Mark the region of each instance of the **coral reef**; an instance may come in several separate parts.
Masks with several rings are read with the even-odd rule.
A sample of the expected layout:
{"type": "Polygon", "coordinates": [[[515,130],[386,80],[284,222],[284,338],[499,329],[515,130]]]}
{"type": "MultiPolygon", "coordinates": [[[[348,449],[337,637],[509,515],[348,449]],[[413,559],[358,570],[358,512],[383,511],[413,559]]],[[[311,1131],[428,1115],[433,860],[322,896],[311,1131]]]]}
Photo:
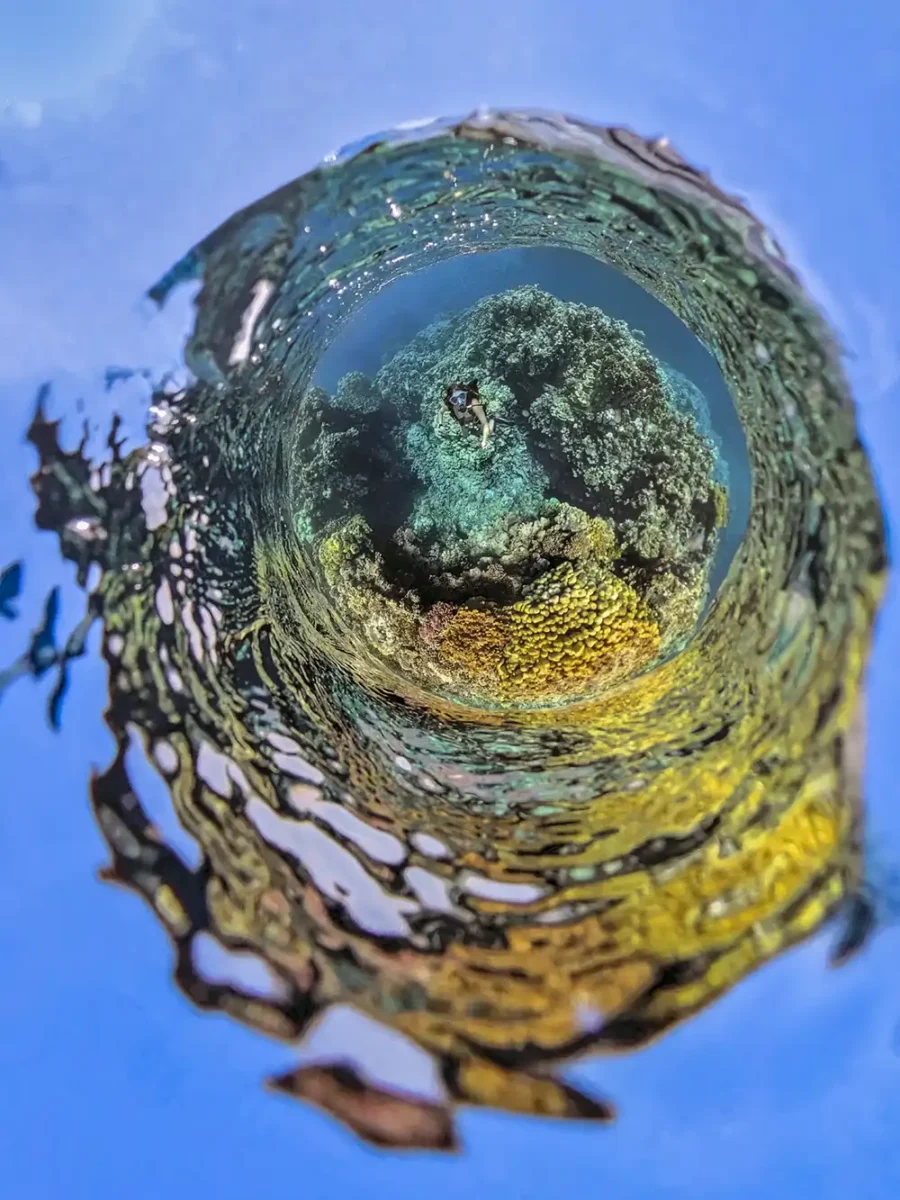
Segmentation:
{"type": "Polygon", "coordinates": [[[727,525],[729,517],[729,504],[727,488],[720,483],[715,483],[711,491],[711,495],[714,511],[714,528],[719,529],[723,528],[727,525]]]}
{"type": "MultiPolygon", "coordinates": [[[[121,431],[73,448],[40,396],[27,438],[36,455],[34,517],[89,594],[75,630],[57,627],[57,588],[6,681],[34,676],[54,715],[89,638],[101,648],[109,747],[90,778],[90,806],[103,843],[103,880],[127,889],[165,935],[173,983],[191,1003],[281,1043],[272,1088],[324,1108],[378,1146],[452,1148],[458,1107],[596,1122],[613,1117],[613,1101],[585,1087],[606,1071],[572,1066],[589,1054],[632,1053],[719,1003],[741,981],[842,915],[831,961],[844,962],[872,931],[864,777],[863,680],[888,566],[878,497],[830,334],[754,216],[660,142],[555,117],[506,113],[378,143],[233,215],[170,272],[155,294],[200,275],[190,361],[223,368],[260,279],[273,289],[248,361],[227,368],[227,388],[201,374],[177,397],[157,391],[147,441],[121,452],[121,431]],[[297,396],[268,388],[287,360],[306,372],[326,300],[303,322],[296,300],[392,277],[398,243],[414,258],[433,237],[448,251],[481,244],[481,218],[504,211],[497,238],[554,224],[559,242],[605,252],[682,312],[702,313],[746,429],[755,497],[741,552],[708,617],[692,637],[691,602],[705,591],[717,506],[704,502],[699,547],[673,561],[640,559],[610,512],[607,538],[578,535],[599,512],[547,480],[579,513],[513,513],[489,535],[575,558],[517,566],[510,600],[493,600],[473,578],[471,597],[425,594],[394,538],[411,511],[377,465],[367,475],[365,505],[320,505],[307,486],[302,442],[291,445],[297,396]],[[457,608],[511,623],[511,609],[561,580],[565,561],[576,577],[596,562],[642,597],[666,641],[670,617],[690,644],[619,687],[519,711],[462,709],[455,679],[426,695],[388,667],[346,600],[410,621],[430,672],[458,670],[438,650],[457,608]],[[349,1006],[363,1035],[328,1050],[307,1038],[349,1006]],[[163,506],[141,506],[143,474],[162,465],[163,506]],[[283,514],[293,502],[315,516],[300,548],[283,514]],[[319,228],[324,217],[341,231],[324,273],[319,228]],[[371,1046],[407,1046],[371,1078],[371,1046]],[[356,640],[321,629],[334,613],[356,640]],[[392,192],[403,200],[402,222],[382,200],[392,192]],[[285,1062],[288,1044],[316,1062],[285,1062]],[[355,222],[344,202],[366,197],[355,222]],[[441,1088],[420,1088],[426,1067],[441,1088]]],[[[722,1013],[690,1037],[695,1068],[727,1041],[730,1060],[754,1051],[745,1023],[722,1013]]],[[[419,411],[377,410],[386,451],[419,411]]],[[[691,1078],[666,1090],[680,1128],[692,1127],[691,1078]]],[[[41,929],[24,903],[10,918],[32,942],[41,929]]],[[[37,878],[53,870],[53,839],[33,850],[37,878]]],[[[460,564],[510,573],[500,560],[481,564],[454,538],[460,564]]],[[[115,989],[122,953],[111,940],[105,980],[115,989]]],[[[773,1114],[781,1138],[796,1144],[796,1121],[773,1114]]],[[[66,937],[93,936],[72,914],[66,937]]],[[[802,1040],[809,1006],[798,1005],[795,1030],[802,1040]]],[[[634,1129],[648,1105],[628,1103],[634,1129]]]]}
{"type": "Polygon", "coordinates": [[[381,407],[381,399],[378,392],[367,377],[359,371],[352,371],[342,377],[335,392],[334,403],[337,407],[351,412],[370,414],[375,412],[381,407]]]}
{"type": "Polygon", "coordinates": [[[445,659],[459,667],[466,682],[490,683],[493,691],[502,698],[524,700],[576,692],[601,673],[607,682],[643,667],[654,658],[660,647],[660,631],[649,609],[629,584],[596,562],[577,568],[566,562],[538,579],[526,598],[498,613],[462,608],[452,616],[440,640],[440,650],[445,659]]]}
{"type": "MultiPolygon", "coordinates": [[[[295,492],[295,522],[303,537],[317,538],[334,523],[362,512],[377,519],[379,498],[402,494],[406,486],[402,463],[398,459],[394,445],[395,427],[390,419],[382,418],[375,409],[364,410],[357,406],[352,412],[337,406],[323,389],[311,386],[300,398],[296,410],[294,436],[304,467],[295,492]]],[[[338,395],[360,396],[364,391],[360,374],[344,392],[338,387],[338,395]]]]}
{"type": "Polygon", "coordinates": [[[712,423],[709,405],[701,390],[681,372],[667,364],[661,362],[660,367],[670,388],[672,402],[679,411],[691,420],[698,432],[712,444],[717,452],[713,475],[715,480],[727,488],[728,480],[728,465],[724,454],[722,442],[712,423]]]}
{"type": "Polygon", "coordinates": [[[463,608],[458,610],[449,622],[439,642],[441,654],[447,661],[460,667],[464,679],[480,681],[496,680],[507,652],[510,635],[508,622],[499,616],[472,608],[463,608]]]}
{"type": "Polygon", "coordinates": [[[446,686],[448,679],[469,698],[513,704],[560,698],[639,669],[689,636],[702,609],[717,533],[727,520],[727,493],[704,399],[688,380],[659,363],[627,325],[590,306],[563,302],[530,285],[494,295],[421,331],[370,379],[356,370],[345,374],[331,397],[316,387],[306,391],[297,417],[305,473],[297,482],[298,506],[338,608],[382,656],[429,688],[446,686]],[[448,381],[475,378],[494,430],[485,447],[477,430],[457,423],[441,401],[448,381]]]}
{"type": "Polygon", "coordinates": [[[371,540],[371,529],[363,517],[357,514],[345,523],[335,529],[318,544],[318,557],[328,582],[333,585],[345,569],[353,563],[361,564],[372,558],[374,553],[371,540]]]}
{"type": "Polygon", "coordinates": [[[705,600],[707,585],[707,573],[702,565],[688,563],[679,565],[678,569],[651,574],[643,580],[643,586],[638,585],[648,608],[657,622],[661,651],[670,652],[681,648],[695,627],[705,600]]]}

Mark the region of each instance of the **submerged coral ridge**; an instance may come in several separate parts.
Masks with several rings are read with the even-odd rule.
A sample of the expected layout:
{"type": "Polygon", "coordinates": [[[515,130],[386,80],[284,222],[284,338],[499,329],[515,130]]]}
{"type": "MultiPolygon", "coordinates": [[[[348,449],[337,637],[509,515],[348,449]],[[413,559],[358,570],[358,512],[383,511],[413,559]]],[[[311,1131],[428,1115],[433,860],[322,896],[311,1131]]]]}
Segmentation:
{"type": "Polygon", "coordinates": [[[352,523],[364,519],[372,537],[357,546],[347,571],[329,572],[337,603],[350,612],[379,612],[377,644],[380,654],[412,664],[422,686],[446,687],[448,663],[463,694],[506,704],[563,698],[579,688],[608,684],[690,634],[703,605],[710,561],[728,499],[701,394],[688,381],[663,367],[625,323],[589,306],[562,301],[536,287],[527,285],[492,296],[421,331],[370,379],[355,370],[341,378],[333,399],[317,388],[306,392],[300,414],[303,472],[298,480],[297,501],[319,543],[324,568],[352,523]],[[475,429],[456,421],[440,400],[449,381],[475,379],[494,430],[485,446],[475,429]],[[438,643],[428,606],[450,603],[458,609],[438,643]],[[541,638],[522,638],[528,623],[542,628],[541,638]],[[414,643],[405,644],[401,630],[418,630],[414,643]],[[559,593],[552,603],[534,599],[559,593]]]}

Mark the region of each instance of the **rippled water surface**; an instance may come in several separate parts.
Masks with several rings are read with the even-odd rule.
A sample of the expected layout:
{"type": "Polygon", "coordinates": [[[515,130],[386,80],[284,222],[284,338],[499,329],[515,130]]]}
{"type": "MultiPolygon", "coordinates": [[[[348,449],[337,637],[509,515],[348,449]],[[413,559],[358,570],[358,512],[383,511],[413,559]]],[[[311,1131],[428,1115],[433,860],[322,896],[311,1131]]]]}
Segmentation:
{"type": "Polygon", "coordinates": [[[876,0],[845,6],[710,3],[461,0],[433,11],[407,0],[371,11],[355,3],[35,0],[0,7],[0,743],[4,772],[0,890],[0,1186],[22,1197],[237,1195],[548,1196],[893,1198],[900,1192],[898,1034],[897,592],[887,560],[900,501],[894,115],[898,109],[897,12],[876,0]],[[612,127],[493,107],[523,102],[596,118],[612,127]],[[463,422],[447,402],[477,378],[463,422]],[[470,119],[405,124],[407,116],[470,112],[470,119]]]}
{"type": "MultiPolygon", "coordinates": [[[[617,1119],[617,1090],[570,1068],[639,1049],[709,1015],[746,977],[827,925],[833,961],[845,962],[864,944],[877,918],[863,856],[861,682],[887,571],[881,513],[832,337],[773,239],[751,214],[661,142],[549,115],[496,112],[373,139],[233,214],[148,290],[171,369],[119,362],[80,389],[86,437],[55,421],[67,383],[42,387],[29,431],[36,526],[52,533],[84,590],[83,612],[64,611],[50,590],[39,627],[2,678],[14,705],[29,675],[43,677],[50,721],[66,730],[66,692],[87,653],[105,660],[112,754],[89,781],[91,808],[110,860],[102,875],[141,896],[171,944],[176,983],[189,1001],[298,1048],[270,1084],[379,1145],[447,1150],[457,1145],[459,1106],[606,1124],[617,1119]],[[444,401],[475,378],[481,411],[458,423],[444,401]]],[[[13,563],[2,579],[4,615],[13,618],[22,578],[13,563]]]]}

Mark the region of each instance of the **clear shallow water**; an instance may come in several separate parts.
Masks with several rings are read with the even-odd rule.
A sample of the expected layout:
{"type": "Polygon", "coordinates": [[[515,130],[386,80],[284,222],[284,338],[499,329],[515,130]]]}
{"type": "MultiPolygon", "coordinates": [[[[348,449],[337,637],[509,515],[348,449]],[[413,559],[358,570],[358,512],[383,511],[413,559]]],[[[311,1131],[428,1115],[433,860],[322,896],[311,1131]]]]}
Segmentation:
{"type": "MultiPolygon", "coordinates": [[[[546,1127],[540,1145],[564,1147],[568,1164],[589,1163],[594,1169],[601,1144],[605,1170],[633,1187],[651,1186],[650,1177],[679,1181],[691,1192],[688,1181],[699,1172],[708,1185],[727,1189],[734,1180],[728,1167],[698,1153],[689,1171],[659,1158],[656,1142],[643,1141],[636,1120],[647,1117],[647,1127],[667,1129],[680,1151],[686,1151],[704,1128],[715,1128],[747,1165],[748,1176],[765,1177],[768,1172],[820,1180],[825,1162],[849,1162],[860,1146],[877,1147],[884,1128],[889,1065],[881,1049],[890,1043],[891,1004],[879,1000],[878,978],[888,978],[883,940],[863,965],[831,978],[828,990],[820,988],[817,949],[779,961],[775,975],[758,976],[739,991],[733,1004],[723,1002],[719,1024],[711,1016],[643,1055],[624,1062],[604,1062],[594,1083],[614,1088],[623,1110],[631,1113],[617,1129],[617,1139],[586,1137],[573,1128],[565,1132],[546,1127]],[[852,1117],[843,1112],[837,1137],[832,1082],[840,1062],[858,1083],[866,1079],[871,1105],[854,1105],[852,1117]],[[689,1114],[678,1107],[683,1088],[680,1072],[689,1066],[697,1091],[689,1114]],[[810,1111],[806,1083],[821,1082],[821,1100],[815,1109],[815,1132],[799,1118],[810,1111]],[[709,1091],[697,1087],[697,1054],[709,1065],[709,1091]],[[745,1048],[753,1043],[765,1049],[751,1072],[745,1048]],[[748,1115],[749,1098],[757,1098],[766,1115],[754,1122],[748,1115]],[[775,1011],[784,1022],[784,1039],[772,1026],[775,1011]],[[822,1147],[821,1128],[833,1131],[827,1147],[822,1147]],[[816,980],[811,997],[802,986],[803,980],[816,980]],[[725,1134],[722,1130],[722,1107],[731,1116],[725,1134]],[[652,1095],[660,1098],[651,1111],[646,1098],[652,1095]],[[795,1004],[785,1005],[785,994],[798,997],[795,1004]],[[638,1148],[643,1176],[636,1170],[638,1148]],[[760,1012],[758,1020],[743,1007],[760,1012]],[[833,1053],[821,1054],[823,1044],[833,1053]],[[735,1039],[738,1028],[744,1041],[735,1039]]],[[[82,1039],[89,1037],[99,1014],[106,1014],[100,1075],[109,1088],[123,1087],[122,1096],[132,1096],[135,1077],[142,1081],[146,1112],[153,1110],[154,1097],[171,1110],[174,1098],[188,1099],[190,1083],[170,1067],[149,1068],[150,1055],[171,1041],[187,1016],[153,986],[165,964],[158,956],[144,983],[144,994],[154,996],[154,1011],[166,1014],[153,1028],[141,1068],[135,1041],[116,1029],[116,1004],[107,1005],[103,992],[67,989],[75,1017],[78,993],[91,997],[79,1023],[82,1039]],[[117,1045],[130,1065],[128,1078],[102,1065],[117,1045]]],[[[465,1122],[471,1157],[486,1178],[497,1182],[525,1169],[531,1181],[540,1178],[540,1164],[527,1156],[535,1142],[535,1126],[529,1125],[518,1142],[510,1124],[481,1118],[465,1122]]],[[[292,1108],[282,1124],[279,1116],[264,1117],[262,1107],[241,1111],[245,1121],[242,1146],[256,1155],[257,1167],[276,1180],[285,1166],[276,1149],[295,1138],[297,1113],[292,1108]],[[255,1133],[246,1137],[246,1117],[255,1133]]],[[[318,1123],[316,1165],[330,1160],[333,1174],[351,1170],[346,1142],[318,1123]]],[[[195,1098],[209,1116],[227,1126],[232,1114],[200,1083],[203,1070],[209,1071],[211,1063],[197,1059],[195,1098]]],[[[178,1042],[181,1062],[216,1039],[216,1026],[192,1022],[190,1039],[178,1042]]],[[[217,1047],[219,1063],[233,1063],[238,1054],[254,1055],[251,1045],[231,1032],[217,1047]]],[[[82,979],[92,966],[95,979],[109,978],[107,958],[93,959],[88,945],[82,940],[77,962],[82,979]]],[[[400,1178],[412,1179],[407,1165],[399,1176],[390,1167],[366,1160],[366,1170],[401,1187],[400,1178]]],[[[452,1188],[459,1175],[418,1167],[415,1178],[452,1188]]],[[[102,687],[96,694],[79,691],[73,712],[97,711],[102,703],[102,687]]],[[[100,1146],[85,1133],[73,1148],[73,1159],[90,1171],[86,1149],[100,1146]]],[[[141,958],[120,969],[140,973],[141,963],[155,959],[152,944],[141,948],[141,958]]],[[[122,937],[132,945],[141,925],[132,919],[121,924],[122,937]]],[[[129,1145],[133,1163],[142,1163],[141,1151],[122,1126],[118,1137],[129,1145]]],[[[858,1175],[848,1167],[829,1172],[830,1182],[855,1179],[858,1175]]],[[[100,919],[113,922],[122,902],[114,895],[100,919]]],[[[169,1146],[173,1156],[189,1149],[172,1128],[169,1146]]],[[[19,705],[24,730],[31,715],[27,691],[19,705]]],[[[257,1075],[271,1064],[271,1051],[260,1048],[257,1075]]],[[[67,853],[77,849],[77,826],[68,825],[67,853]]],[[[65,962],[70,938],[54,943],[57,947],[57,962],[65,962]]],[[[20,844],[18,858],[23,867],[28,860],[26,843],[20,844]]],[[[212,1178],[213,1162],[203,1159],[204,1178],[212,1178]]],[[[873,1195],[887,1176],[872,1175],[873,1195]]],[[[76,1052],[71,1048],[61,1062],[65,1071],[76,1052]]],[[[165,1174],[173,1168],[174,1159],[154,1169],[165,1174]]],[[[82,844],[88,857],[97,853],[93,843],[82,844]]],[[[148,1009],[135,995],[133,1001],[146,1016],[148,1009]]],[[[82,743],[87,745],[89,725],[83,725],[82,743]]],[[[78,774],[77,755],[72,757],[73,774],[78,774]]],[[[78,738],[77,727],[69,726],[73,740],[78,738]]],[[[61,838],[64,829],[52,821],[61,838]]],[[[98,1062],[90,1064],[96,1079],[98,1062]]],[[[32,696],[37,709],[41,697],[32,696]]],[[[37,583],[35,568],[29,578],[37,583]]]]}

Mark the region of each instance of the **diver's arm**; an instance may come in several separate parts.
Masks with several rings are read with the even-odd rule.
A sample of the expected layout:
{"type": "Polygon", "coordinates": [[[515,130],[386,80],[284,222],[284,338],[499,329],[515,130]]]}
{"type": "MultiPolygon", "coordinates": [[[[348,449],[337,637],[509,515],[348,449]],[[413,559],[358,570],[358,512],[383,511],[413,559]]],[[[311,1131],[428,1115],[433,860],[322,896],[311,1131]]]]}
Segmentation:
{"type": "Polygon", "coordinates": [[[475,416],[482,427],[482,448],[486,447],[491,431],[491,424],[488,420],[483,405],[478,402],[473,402],[470,406],[470,410],[475,416]]]}

